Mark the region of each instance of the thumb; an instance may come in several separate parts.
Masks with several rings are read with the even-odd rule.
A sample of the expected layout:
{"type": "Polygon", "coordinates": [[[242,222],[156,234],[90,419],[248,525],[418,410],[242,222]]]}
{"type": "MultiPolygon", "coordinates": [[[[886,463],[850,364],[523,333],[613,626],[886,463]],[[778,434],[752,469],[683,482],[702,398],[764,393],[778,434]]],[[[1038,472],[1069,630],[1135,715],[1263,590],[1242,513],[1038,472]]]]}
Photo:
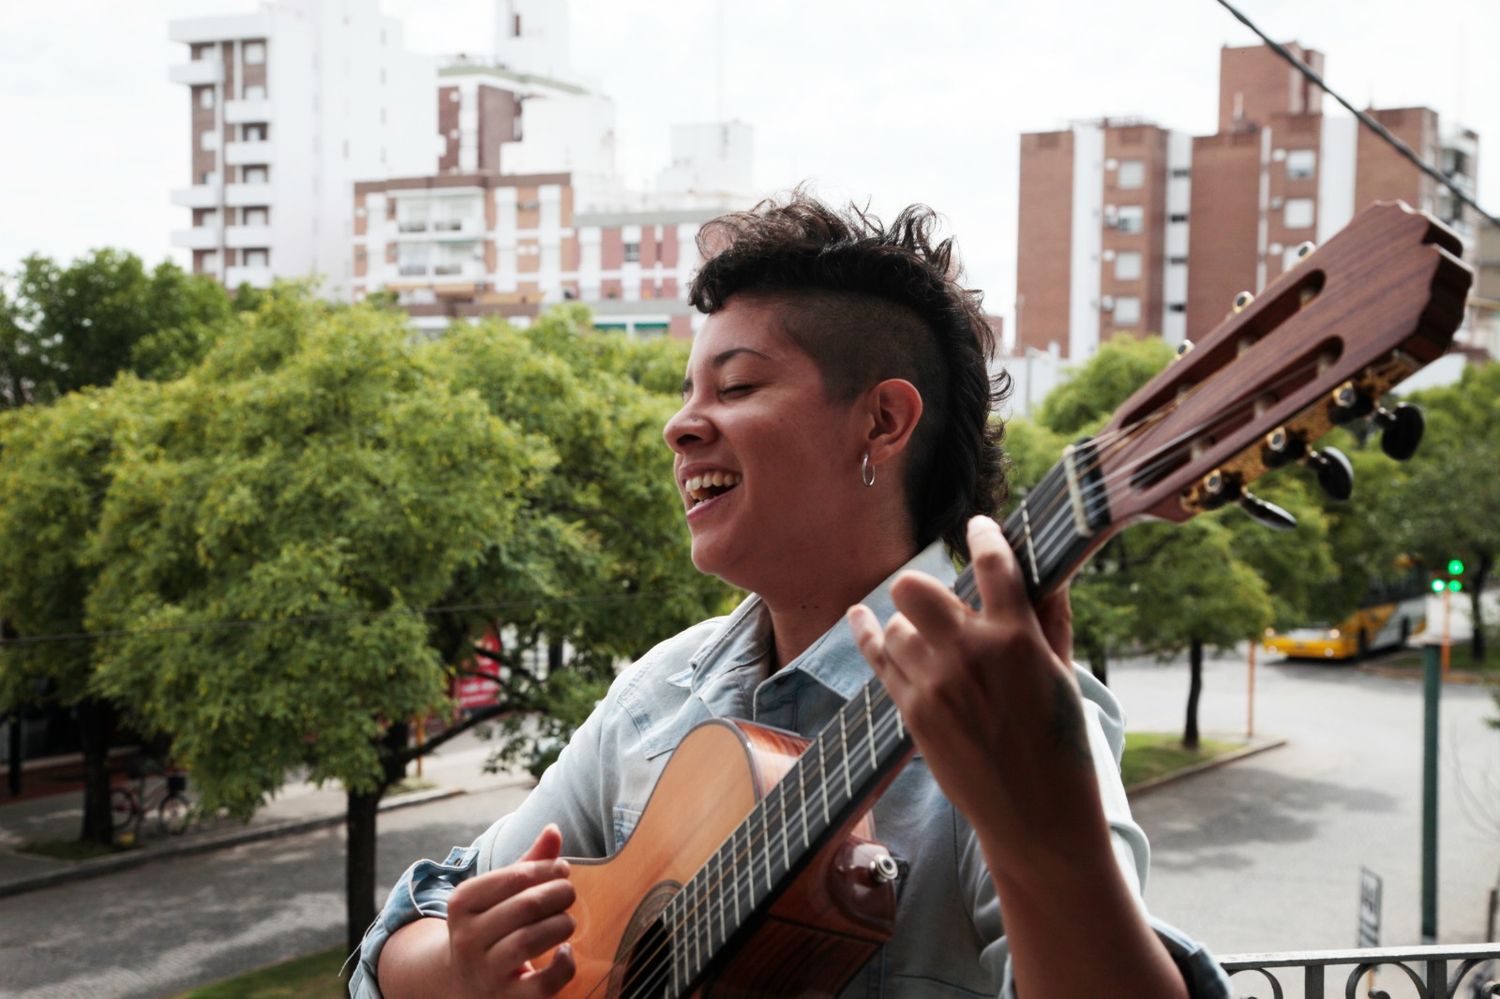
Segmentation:
{"type": "Polygon", "coordinates": [[[520,859],[524,861],[552,860],[561,857],[562,835],[560,829],[556,824],[550,823],[541,830],[536,839],[520,859]]]}

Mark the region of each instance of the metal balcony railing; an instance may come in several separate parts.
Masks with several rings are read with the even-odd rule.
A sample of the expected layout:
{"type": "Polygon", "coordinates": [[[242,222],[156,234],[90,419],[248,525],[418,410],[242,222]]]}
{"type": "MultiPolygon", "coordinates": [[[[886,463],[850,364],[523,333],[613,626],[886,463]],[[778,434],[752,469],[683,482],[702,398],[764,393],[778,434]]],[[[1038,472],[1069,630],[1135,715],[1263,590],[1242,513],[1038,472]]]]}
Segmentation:
{"type": "Polygon", "coordinates": [[[1231,995],[1237,999],[1408,999],[1487,999],[1500,996],[1500,943],[1458,946],[1430,946],[1228,955],[1221,957],[1220,963],[1231,979],[1231,995]],[[1373,982],[1365,979],[1373,971],[1373,982]]]}

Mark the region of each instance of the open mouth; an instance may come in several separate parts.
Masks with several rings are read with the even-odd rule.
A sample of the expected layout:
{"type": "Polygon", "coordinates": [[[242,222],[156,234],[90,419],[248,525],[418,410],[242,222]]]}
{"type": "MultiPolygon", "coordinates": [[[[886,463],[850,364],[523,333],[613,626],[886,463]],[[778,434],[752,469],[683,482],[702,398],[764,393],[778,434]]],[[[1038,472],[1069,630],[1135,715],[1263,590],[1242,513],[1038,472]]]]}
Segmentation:
{"type": "Polygon", "coordinates": [[[684,482],[684,490],[691,508],[721,495],[737,487],[742,480],[742,476],[734,472],[716,471],[691,477],[684,482]]]}

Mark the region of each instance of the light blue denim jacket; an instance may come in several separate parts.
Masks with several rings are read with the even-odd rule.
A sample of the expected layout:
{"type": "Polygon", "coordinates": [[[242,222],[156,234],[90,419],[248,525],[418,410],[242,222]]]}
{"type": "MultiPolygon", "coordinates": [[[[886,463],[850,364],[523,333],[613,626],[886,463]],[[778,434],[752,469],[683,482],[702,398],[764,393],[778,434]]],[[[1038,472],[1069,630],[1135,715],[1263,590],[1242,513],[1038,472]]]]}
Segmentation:
{"type": "MultiPolygon", "coordinates": [[[[582,726],[527,800],[465,848],[455,848],[443,863],[421,860],[404,873],[364,938],[349,990],[356,999],[380,997],[375,972],[381,948],[392,932],[422,915],[446,917],[448,896],[459,881],[515,861],[549,821],[562,829],[565,855],[601,858],[615,853],[630,835],[671,752],[694,726],[714,716],[743,718],[810,737],[873,677],[842,620],[792,663],[768,677],[769,616],[759,599],[751,596],[730,617],[708,620],[660,644],[617,678],[601,705],[582,726]]],[[[876,835],[903,867],[894,936],[841,993],[845,996],[941,997],[1013,995],[1005,936],[996,891],[972,829],[942,794],[920,755],[903,770],[874,807],[876,835]]],[[[1150,861],[1147,839],[1132,819],[1117,768],[1125,729],[1120,706],[1110,692],[1084,671],[1076,670],[1084,698],[1090,740],[1117,861],[1138,897],[1150,861]]],[[[1228,997],[1227,979],[1208,952],[1171,927],[1152,922],[1182,972],[1194,999],[1228,997]]],[[[951,583],[956,575],[941,545],[935,543],[908,565],[951,583]]],[[[884,621],[892,612],[887,581],[864,601],[884,621]]]]}

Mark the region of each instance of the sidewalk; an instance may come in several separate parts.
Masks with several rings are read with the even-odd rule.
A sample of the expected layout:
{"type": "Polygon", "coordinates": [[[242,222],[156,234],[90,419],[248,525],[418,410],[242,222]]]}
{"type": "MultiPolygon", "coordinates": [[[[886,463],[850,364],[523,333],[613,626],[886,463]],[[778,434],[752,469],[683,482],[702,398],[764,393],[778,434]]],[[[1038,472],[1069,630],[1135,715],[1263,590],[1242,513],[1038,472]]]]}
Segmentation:
{"type": "MultiPolygon", "coordinates": [[[[77,838],[82,822],[82,793],[76,790],[46,795],[25,794],[19,799],[9,797],[8,790],[0,786],[0,898],[191,853],[209,851],[269,838],[343,824],[347,799],[340,785],[331,783],[321,788],[301,782],[288,784],[246,823],[223,818],[197,820],[183,835],[169,836],[156,831],[154,814],[143,823],[139,847],[112,855],[81,861],[66,861],[20,852],[19,847],[29,841],[77,838]]],[[[483,764],[493,744],[461,738],[422,760],[422,780],[434,785],[429,789],[383,799],[380,811],[409,807],[461,794],[502,787],[527,787],[534,781],[525,773],[484,773],[483,764]]],[[[416,764],[409,767],[409,777],[416,779],[416,764]]]]}

